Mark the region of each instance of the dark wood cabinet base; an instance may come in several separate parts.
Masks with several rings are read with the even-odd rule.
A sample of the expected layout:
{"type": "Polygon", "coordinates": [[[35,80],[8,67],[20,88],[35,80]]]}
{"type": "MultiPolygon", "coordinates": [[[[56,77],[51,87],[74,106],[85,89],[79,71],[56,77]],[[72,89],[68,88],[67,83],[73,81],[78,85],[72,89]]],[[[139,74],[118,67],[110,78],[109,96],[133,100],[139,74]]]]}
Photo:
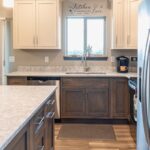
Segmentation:
{"type": "Polygon", "coordinates": [[[70,119],[72,118],[77,119],[75,118],[90,119],[127,119],[128,121],[130,114],[129,96],[128,83],[128,79],[124,78],[95,77],[89,78],[91,77],[81,77],[77,78],[65,77],[61,79],[61,117],[62,119],[66,118],[70,119]]]}
{"type": "Polygon", "coordinates": [[[8,145],[4,150],[54,150],[54,121],[55,109],[53,101],[55,101],[54,95],[52,95],[52,96],[48,98],[47,102],[41,106],[37,112],[32,118],[25,126],[15,137],[8,145]]]}

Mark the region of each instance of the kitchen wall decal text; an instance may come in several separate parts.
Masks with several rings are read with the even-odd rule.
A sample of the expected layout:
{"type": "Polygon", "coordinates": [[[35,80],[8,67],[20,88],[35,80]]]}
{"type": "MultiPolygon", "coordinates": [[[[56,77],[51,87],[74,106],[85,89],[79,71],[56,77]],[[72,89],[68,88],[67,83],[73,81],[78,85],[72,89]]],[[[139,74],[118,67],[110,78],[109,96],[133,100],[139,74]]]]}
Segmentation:
{"type": "Polygon", "coordinates": [[[105,0],[65,0],[64,3],[64,9],[63,9],[66,16],[100,16],[104,15],[107,11],[108,7],[107,9],[107,1],[105,0]]]}

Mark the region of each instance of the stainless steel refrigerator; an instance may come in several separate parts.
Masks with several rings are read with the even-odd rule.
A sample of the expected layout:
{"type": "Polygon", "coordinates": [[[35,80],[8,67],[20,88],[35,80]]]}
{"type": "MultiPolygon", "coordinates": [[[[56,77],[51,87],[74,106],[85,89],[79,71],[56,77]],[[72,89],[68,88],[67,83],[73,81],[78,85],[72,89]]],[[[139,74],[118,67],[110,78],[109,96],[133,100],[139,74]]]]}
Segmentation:
{"type": "Polygon", "coordinates": [[[137,127],[137,150],[150,150],[150,0],[143,0],[141,3],[139,10],[138,19],[138,100],[137,127]]]}

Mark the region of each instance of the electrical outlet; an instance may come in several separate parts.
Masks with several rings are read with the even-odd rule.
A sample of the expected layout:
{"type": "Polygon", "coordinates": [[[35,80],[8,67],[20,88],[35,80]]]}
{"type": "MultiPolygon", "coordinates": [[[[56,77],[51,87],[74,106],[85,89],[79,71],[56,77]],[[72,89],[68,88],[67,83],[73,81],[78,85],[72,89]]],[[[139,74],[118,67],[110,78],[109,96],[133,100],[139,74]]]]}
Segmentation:
{"type": "Polygon", "coordinates": [[[9,56],[9,61],[10,63],[14,63],[15,61],[15,56],[9,56]]]}
{"type": "Polygon", "coordinates": [[[45,63],[49,63],[49,57],[47,56],[45,56],[45,63]]]}
{"type": "Polygon", "coordinates": [[[131,56],[130,58],[131,62],[137,62],[137,57],[135,56],[131,56]]]}

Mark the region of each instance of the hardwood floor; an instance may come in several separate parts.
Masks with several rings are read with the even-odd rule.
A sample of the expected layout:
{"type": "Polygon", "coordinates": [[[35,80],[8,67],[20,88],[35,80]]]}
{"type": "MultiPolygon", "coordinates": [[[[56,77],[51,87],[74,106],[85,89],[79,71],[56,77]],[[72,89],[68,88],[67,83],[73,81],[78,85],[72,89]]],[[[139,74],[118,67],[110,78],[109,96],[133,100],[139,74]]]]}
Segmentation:
{"type": "Polygon", "coordinates": [[[81,140],[58,140],[57,136],[58,136],[59,131],[61,127],[61,124],[56,124],[55,127],[55,150],[134,150],[136,149],[136,145],[130,133],[130,129],[128,125],[113,125],[114,133],[115,131],[116,141],[99,141],[81,140]]]}

